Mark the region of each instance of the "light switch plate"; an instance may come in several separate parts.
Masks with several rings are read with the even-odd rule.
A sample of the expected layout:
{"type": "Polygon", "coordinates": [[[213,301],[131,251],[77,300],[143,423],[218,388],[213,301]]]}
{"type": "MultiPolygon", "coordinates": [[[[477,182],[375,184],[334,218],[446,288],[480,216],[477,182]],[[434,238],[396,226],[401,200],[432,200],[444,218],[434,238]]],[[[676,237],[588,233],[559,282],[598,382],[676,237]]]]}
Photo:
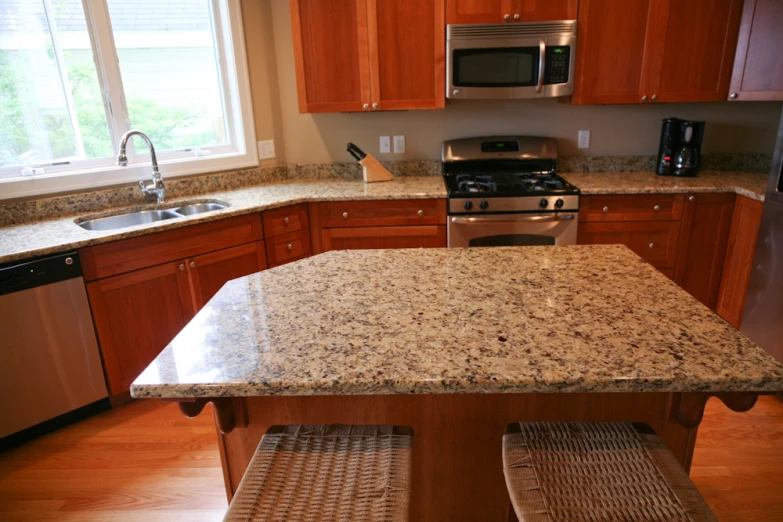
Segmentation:
{"type": "Polygon", "coordinates": [[[578,148],[585,149],[590,147],[591,135],[591,130],[578,130],[578,148]]]}
{"type": "Polygon", "coordinates": [[[405,135],[395,135],[393,138],[393,145],[394,153],[396,154],[405,153],[405,135]]]}
{"type": "Polygon", "coordinates": [[[266,140],[264,141],[258,141],[258,147],[259,159],[269,159],[275,157],[274,140],[266,140]]]}
{"type": "Polygon", "coordinates": [[[391,153],[390,136],[380,136],[380,153],[391,153]]]}

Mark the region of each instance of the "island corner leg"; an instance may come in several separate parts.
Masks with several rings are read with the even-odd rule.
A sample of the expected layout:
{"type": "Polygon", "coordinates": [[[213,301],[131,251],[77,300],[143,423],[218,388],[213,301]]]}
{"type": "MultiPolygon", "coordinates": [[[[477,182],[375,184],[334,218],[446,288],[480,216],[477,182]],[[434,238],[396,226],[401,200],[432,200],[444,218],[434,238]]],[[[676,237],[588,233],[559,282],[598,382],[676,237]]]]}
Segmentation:
{"type": "Polygon", "coordinates": [[[721,400],[730,410],[737,412],[747,412],[756,404],[759,394],[750,392],[714,393],[691,392],[687,393],[674,393],[670,394],[667,417],[669,422],[675,422],[690,430],[698,427],[702,420],[706,404],[710,397],[714,396],[721,400]]]}
{"type": "Polygon", "coordinates": [[[218,397],[216,398],[197,398],[194,400],[184,401],[178,401],[179,408],[182,414],[188,418],[192,418],[200,414],[203,410],[207,403],[212,403],[216,425],[222,434],[230,433],[236,427],[247,427],[247,410],[245,398],[218,397]]]}

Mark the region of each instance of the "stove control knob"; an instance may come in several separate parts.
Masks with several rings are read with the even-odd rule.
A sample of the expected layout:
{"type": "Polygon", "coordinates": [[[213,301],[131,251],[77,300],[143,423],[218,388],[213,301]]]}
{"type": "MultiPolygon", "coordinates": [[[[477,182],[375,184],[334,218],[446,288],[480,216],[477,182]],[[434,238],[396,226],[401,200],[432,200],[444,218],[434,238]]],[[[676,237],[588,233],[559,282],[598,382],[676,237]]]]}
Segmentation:
{"type": "Polygon", "coordinates": [[[486,210],[487,209],[489,205],[487,201],[486,200],[482,200],[479,205],[482,210],[486,210]]]}
{"type": "Polygon", "coordinates": [[[555,203],[555,207],[559,209],[563,207],[564,203],[564,200],[562,199],[557,199],[555,203]]]}
{"type": "Polygon", "coordinates": [[[542,208],[546,208],[548,205],[548,199],[544,198],[542,198],[539,203],[539,206],[542,208]]]}
{"type": "Polygon", "coordinates": [[[473,207],[473,203],[470,201],[466,201],[464,204],[464,208],[467,210],[471,210],[473,207]]]}

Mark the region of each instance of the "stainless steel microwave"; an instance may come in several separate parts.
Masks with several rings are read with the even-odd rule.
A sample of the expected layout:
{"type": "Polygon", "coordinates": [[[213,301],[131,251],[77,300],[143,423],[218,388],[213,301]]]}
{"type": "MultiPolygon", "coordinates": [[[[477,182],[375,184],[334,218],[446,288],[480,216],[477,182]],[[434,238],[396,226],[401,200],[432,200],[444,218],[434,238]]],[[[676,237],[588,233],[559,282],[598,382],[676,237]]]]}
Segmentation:
{"type": "Polygon", "coordinates": [[[447,26],[447,99],[510,99],[566,96],[573,93],[574,66],[576,55],[577,21],[554,21],[550,22],[486,24],[453,24],[447,26]]]}

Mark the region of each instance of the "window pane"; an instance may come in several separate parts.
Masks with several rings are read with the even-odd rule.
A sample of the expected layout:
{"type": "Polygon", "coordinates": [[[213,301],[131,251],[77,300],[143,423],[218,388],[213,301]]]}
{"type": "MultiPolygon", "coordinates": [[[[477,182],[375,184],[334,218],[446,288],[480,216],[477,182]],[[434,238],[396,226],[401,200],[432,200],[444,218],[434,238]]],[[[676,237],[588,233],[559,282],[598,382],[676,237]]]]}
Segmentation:
{"type": "Polygon", "coordinates": [[[0,116],[0,167],[37,164],[107,156],[113,153],[82,5],[80,0],[58,0],[54,2],[39,0],[0,0],[0,116]],[[49,30],[49,20],[55,28],[54,35],[49,30]]]}
{"type": "Polygon", "coordinates": [[[228,144],[220,76],[215,45],[213,20],[209,0],[109,0],[108,4],[126,99],[132,128],[149,134],[157,150],[167,150],[228,144]]]}

